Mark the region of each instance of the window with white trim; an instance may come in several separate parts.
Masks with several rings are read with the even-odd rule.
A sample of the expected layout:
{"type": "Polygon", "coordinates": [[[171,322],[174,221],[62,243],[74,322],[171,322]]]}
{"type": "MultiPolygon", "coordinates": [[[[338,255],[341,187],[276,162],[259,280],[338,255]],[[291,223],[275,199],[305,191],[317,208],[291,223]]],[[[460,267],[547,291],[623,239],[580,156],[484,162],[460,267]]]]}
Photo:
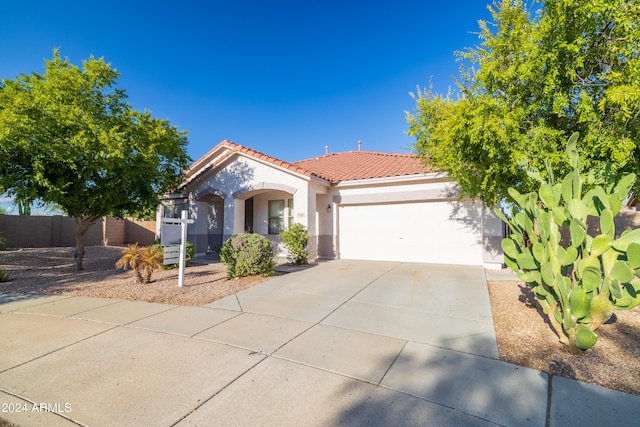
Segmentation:
{"type": "Polygon", "coordinates": [[[279,234],[285,229],[284,218],[284,209],[285,205],[284,200],[268,200],[268,234],[279,234]]]}
{"type": "Polygon", "coordinates": [[[293,199],[289,199],[287,200],[288,206],[288,220],[287,227],[293,224],[294,223],[293,218],[293,212],[294,206],[293,199]]]}
{"type": "Polygon", "coordinates": [[[289,225],[293,223],[293,199],[289,199],[285,200],[268,200],[268,234],[273,235],[279,234],[286,229],[289,225]]]}

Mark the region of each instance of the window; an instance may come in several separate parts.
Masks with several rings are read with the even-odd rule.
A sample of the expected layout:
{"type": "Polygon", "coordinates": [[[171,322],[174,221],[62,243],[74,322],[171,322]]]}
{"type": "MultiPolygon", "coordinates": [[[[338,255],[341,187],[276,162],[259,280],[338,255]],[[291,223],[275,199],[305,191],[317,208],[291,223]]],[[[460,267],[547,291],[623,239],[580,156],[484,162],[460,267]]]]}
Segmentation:
{"type": "Polygon", "coordinates": [[[272,200],[268,201],[268,234],[279,234],[286,229],[288,225],[293,224],[293,199],[287,199],[285,205],[285,200],[272,200]]]}
{"type": "Polygon", "coordinates": [[[280,234],[285,228],[284,219],[284,200],[268,200],[268,234],[280,234]]]}
{"type": "Polygon", "coordinates": [[[293,199],[288,199],[288,221],[287,226],[289,226],[293,224],[294,223],[293,218],[293,210],[294,208],[293,199]]]}

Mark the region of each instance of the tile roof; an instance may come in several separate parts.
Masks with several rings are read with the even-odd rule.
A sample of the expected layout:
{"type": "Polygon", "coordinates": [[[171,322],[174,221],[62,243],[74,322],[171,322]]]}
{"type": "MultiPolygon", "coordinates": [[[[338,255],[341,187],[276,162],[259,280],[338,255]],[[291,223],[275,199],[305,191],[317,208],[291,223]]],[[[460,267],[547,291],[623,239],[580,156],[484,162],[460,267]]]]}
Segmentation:
{"type": "Polygon", "coordinates": [[[207,171],[214,168],[228,158],[234,153],[242,153],[250,156],[307,176],[311,176],[312,172],[300,167],[265,154],[260,152],[226,140],[224,140],[217,145],[194,163],[186,170],[185,174],[189,182],[192,181],[207,171]],[[215,154],[218,152],[221,152],[216,158],[215,154]]]}
{"type": "Polygon", "coordinates": [[[340,181],[413,175],[423,174],[434,171],[423,164],[421,160],[414,155],[393,153],[363,151],[338,152],[296,162],[293,165],[309,170],[315,175],[335,183],[340,181]]]}
{"type": "Polygon", "coordinates": [[[291,163],[281,160],[241,145],[224,140],[190,166],[185,173],[188,183],[225,161],[234,153],[241,153],[306,176],[315,176],[334,183],[347,180],[352,180],[417,175],[433,171],[431,168],[424,166],[421,160],[414,155],[393,153],[362,151],[353,151],[333,153],[291,163]]]}
{"type": "Polygon", "coordinates": [[[294,164],[287,162],[265,154],[255,150],[233,143],[229,141],[223,141],[221,144],[223,143],[239,153],[243,153],[255,158],[260,159],[292,171],[298,173],[308,176],[312,175],[312,172],[294,164]]]}

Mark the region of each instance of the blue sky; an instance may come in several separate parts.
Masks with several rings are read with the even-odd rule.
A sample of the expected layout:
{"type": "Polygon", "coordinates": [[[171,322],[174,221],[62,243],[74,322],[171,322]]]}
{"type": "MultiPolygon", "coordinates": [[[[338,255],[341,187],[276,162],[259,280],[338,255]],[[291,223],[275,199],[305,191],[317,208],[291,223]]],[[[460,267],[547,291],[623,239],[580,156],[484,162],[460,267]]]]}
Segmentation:
{"type": "Polygon", "coordinates": [[[44,60],[50,58],[55,47],[76,66],[91,55],[102,57],[121,73],[117,86],[126,90],[133,108],[147,111],[189,132],[188,154],[195,160],[225,138],[289,162],[324,154],[326,144],[331,152],[357,149],[357,140],[362,140],[362,150],[408,152],[414,140],[406,135],[405,111],[413,110],[414,102],[408,93],[428,85],[431,78],[436,92],[446,92],[459,72],[453,52],[477,44],[478,19],[490,20],[486,0],[372,2],[343,0],[307,1],[127,1],[115,0],[108,2],[47,1],[9,2],[3,5],[3,23],[0,28],[0,79],[13,79],[20,73],[43,72],[44,60]]]}

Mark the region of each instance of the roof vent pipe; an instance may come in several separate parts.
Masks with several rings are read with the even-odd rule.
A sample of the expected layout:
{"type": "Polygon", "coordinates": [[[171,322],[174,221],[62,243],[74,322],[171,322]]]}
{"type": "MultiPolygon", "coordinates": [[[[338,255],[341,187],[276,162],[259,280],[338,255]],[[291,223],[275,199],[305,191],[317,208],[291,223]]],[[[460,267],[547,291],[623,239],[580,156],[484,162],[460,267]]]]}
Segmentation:
{"type": "Polygon", "coordinates": [[[325,147],[325,155],[328,155],[328,150],[329,148],[327,144],[325,147]]]}
{"type": "Polygon", "coordinates": [[[361,151],[361,146],[362,142],[360,141],[358,141],[358,151],[361,151]]]}

